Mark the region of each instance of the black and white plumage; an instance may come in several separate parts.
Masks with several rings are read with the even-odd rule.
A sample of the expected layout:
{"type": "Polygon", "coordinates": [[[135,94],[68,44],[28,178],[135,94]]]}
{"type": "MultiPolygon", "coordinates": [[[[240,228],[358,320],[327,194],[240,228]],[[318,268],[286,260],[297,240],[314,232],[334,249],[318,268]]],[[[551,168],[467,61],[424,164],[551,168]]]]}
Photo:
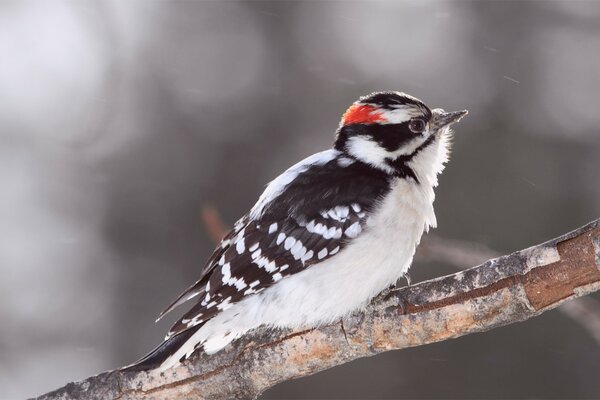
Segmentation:
{"type": "Polygon", "coordinates": [[[431,110],[418,99],[399,92],[381,92],[362,97],[347,110],[337,132],[334,148],[313,155],[293,166],[269,184],[251,211],[239,220],[210,257],[198,280],[160,315],[193,298],[197,302],[172,328],[161,345],[133,367],[140,369],[159,367],[163,370],[176,365],[200,347],[212,354],[249,330],[262,325],[277,327],[309,327],[333,321],[367,304],[370,299],[406,273],[423,232],[436,225],[433,209],[434,188],[448,156],[449,126],[465,115],[466,111],[447,113],[440,109],[431,110]]]}

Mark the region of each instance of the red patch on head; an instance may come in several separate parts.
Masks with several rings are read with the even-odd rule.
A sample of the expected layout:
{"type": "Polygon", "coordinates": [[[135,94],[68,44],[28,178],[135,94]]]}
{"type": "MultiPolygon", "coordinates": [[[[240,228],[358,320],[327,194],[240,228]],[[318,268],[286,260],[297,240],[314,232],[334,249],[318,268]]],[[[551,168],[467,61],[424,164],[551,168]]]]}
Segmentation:
{"type": "Polygon", "coordinates": [[[359,104],[354,104],[343,114],[342,121],[342,125],[355,124],[368,124],[372,123],[385,122],[386,120],[381,114],[380,110],[374,106],[359,104]]]}

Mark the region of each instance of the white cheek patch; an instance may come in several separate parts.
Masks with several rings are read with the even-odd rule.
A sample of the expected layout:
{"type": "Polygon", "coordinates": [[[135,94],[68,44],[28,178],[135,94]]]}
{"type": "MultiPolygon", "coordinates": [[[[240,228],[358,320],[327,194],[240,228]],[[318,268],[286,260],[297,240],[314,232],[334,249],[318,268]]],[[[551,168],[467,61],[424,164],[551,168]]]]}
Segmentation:
{"type": "Polygon", "coordinates": [[[394,170],[385,163],[385,159],[389,157],[389,153],[377,143],[367,136],[353,136],[348,139],[346,146],[348,153],[360,160],[375,167],[379,168],[392,173],[394,170]]]}
{"type": "Polygon", "coordinates": [[[391,152],[380,146],[378,143],[367,136],[355,136],[348,139],[347,146],[347,151],[356,158],[366,163],[391,173],[395,171],[386,163],[386,159],[395,159],[401,156],[411,154],[428,139],[430,133],[425,133],[427,134],[415,136],[415,138],[404,144],[397,150],[391,152]]]}

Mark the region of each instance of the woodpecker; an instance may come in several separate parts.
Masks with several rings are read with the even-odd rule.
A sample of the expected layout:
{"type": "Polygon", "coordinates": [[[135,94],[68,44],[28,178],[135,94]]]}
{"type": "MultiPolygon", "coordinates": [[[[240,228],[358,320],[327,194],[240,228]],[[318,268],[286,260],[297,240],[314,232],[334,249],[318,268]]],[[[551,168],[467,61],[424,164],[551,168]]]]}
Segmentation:
{"type": "Polygon", "coordinates": [[[450,126],[466,115],[468,111],[446,112],[442,109],[431,109],[418,99],[402,92],[375,92],[357,99],[343,115],[332,148],[312,155],[289,168],[270,183],[249,212],[238,220],[205,264],[198,281],[181,294],[157,319],[185,302],[195,299],[195,304],[169,331],[163,343],[148,355],[129,368],[143,370],[158,368],[163,371],[178,365],[199,348],[211,355],[257,326],[296,328],[307,328],[333,322],[367,305],[371,299],[407,273],[417,246],[423,233],[436,226],[433,204],[435,187],[449,155],[450,126]]]}

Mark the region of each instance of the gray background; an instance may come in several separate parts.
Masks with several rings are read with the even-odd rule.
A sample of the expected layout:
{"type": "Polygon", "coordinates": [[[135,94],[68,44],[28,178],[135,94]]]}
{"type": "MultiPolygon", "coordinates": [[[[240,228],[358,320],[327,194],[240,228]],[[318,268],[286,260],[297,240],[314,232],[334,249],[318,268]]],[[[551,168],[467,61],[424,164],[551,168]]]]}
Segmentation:
{"type": "MultiPolygon", "coordinates": [[[[161,1],[0,1],[0,399],[33,396],[83,377],[134,361],[159,342],[177,314],[155,325],[155,315],[195,278],[214,245],[204,231],[199,215],[203,205],[214,204],[228,224],[250,208],[266,183],[291,164],[330,145],[341,114],[359,95],[387,88],[409,92],[435,107],[472,111],[457,129],[452,160],[441,179],[436,205],[440,236],[478,242],[505,253],[552,238],[600,215],[600,130],[600,2],[552,1],[243,2],[161,1]]],[[[533,320],[486,333],[361,360],[269,390],[262,398],[596,398],[600,392],[600,347],[581,327],[555,311],[533,320]]],[[[421,280],[453,272],[446,264],[415,264],[412,278],[421,280]]]]}

